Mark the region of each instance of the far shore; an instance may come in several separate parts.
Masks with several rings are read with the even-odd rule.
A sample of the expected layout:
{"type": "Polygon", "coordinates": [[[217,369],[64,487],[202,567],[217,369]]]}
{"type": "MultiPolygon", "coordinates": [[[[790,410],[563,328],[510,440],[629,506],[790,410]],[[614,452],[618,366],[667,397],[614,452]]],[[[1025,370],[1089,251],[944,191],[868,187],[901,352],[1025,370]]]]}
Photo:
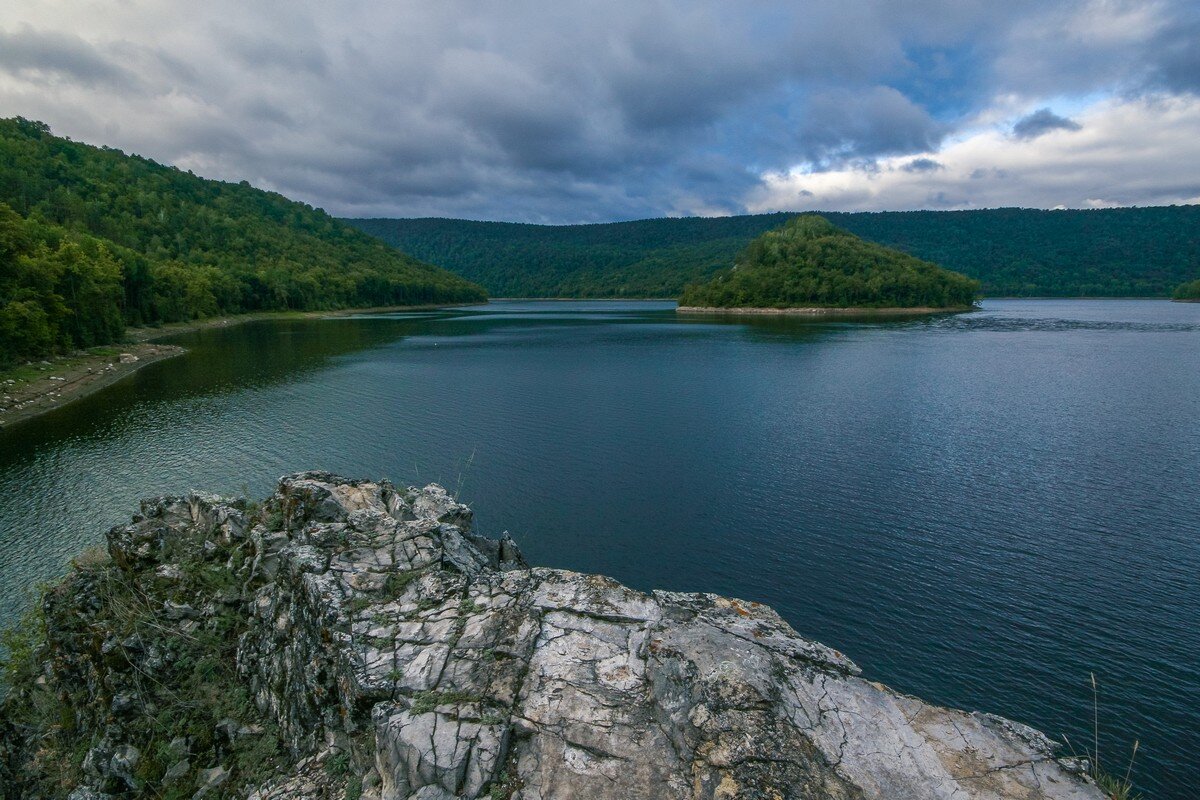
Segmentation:
{"type": "Polygon", "coordinates": [[[571,297],[567,296],[541,297],[491,297],[488,301],[543,301],[566,302],[622,302],[639,301],[676,302],[676,297],[631,296],[623,297],[614,297],[610,296],[600,297],[571,297]]]}
{"type": "Polygon", "coordinates": [[[354,315],[443,309],[484,303],[463,303],[446,305],[393,306],[315,311],[259,312],[162,325],[158,327],[140,327],[126,329],[124,341],[17,366],[0,372],[0,430],[6,429],[92,394],[151,364],[186,353],[186,348],[173,344],[153,343],[164,338],[210,328],[230,327],[256,321],[342,317],[354,315]]]}
{"type": "Polygon", "coordinates": [[[889,316],[922,315],[946,313],[957,313],[976,310],[977,306],[935,307],[803,307],[784,308],[762,307],[706,307],[680,306],[675,311],[685,314],[708,314],[737,316],[744,315],[771,315],[813,317],[836,316],[889,316]]]}

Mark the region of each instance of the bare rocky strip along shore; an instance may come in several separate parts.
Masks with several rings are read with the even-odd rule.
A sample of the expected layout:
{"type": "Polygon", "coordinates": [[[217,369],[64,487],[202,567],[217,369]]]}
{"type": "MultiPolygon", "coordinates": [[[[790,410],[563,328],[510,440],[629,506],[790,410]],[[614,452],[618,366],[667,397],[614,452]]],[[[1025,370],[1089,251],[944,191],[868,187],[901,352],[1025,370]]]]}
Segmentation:
{"type": "Polygon", "coordinates": [[[807,798],[1097,800],[1102,796],[1075,761],[1058,759],[1041,733],[999,717],[938,707],[866,679],[848,657],[800,636],[767,606],[707,594],[641,593],[603,577],[527,566],[511,538],[487,539],[471,533],[472,512],[437,486],[416,489],[307,472],[282,478],[276,493],[261,505],[200,494],[146,501],[132,524],[109,532],[107,553],[87,556],[43,599],[44,643],[32,638],[0,717],[0,783],[25,796],[297,799],[446,800],[453,798],[807,798]]]}
{"type": "Polygon", "coordinates": [[[42,373],[23,379],[0,376],[0,428],[32,418],[98,391],[152,363],[185,353],[184,348],[172,345],[141,342],[124,345],[102,354],[88,353],[51,362],[47,361],[27,366],[42,373]]]}
{"type": "MultiPolygon", "coordinates": [[[[437,310],[448,307],[441,305],[411,305],[299,312],[261,312],[211,318],[150,328],[131,328],[126,331],[125,341],[34,363],[0,372],[0,429],[31,419],[94,393],[155,362],[187,353],[182,346],[154,342],[159,339],[209,328],[221,328],[265,320],[327,318],[366,314],[437,310]]],[[[483,303],[465,303],[460,306],[480,305],[483,303]]]]}
{"type": "Polygon", "coordinates": [[[748,315],[767,315],[811,317],[839,316],[843,317],[900,316],[920,316],[934,314],[959,313],[973,310],[971,306],[951,307],[883,307],[879,308],[867,307],[731,307],[680,306],[675,310],[681,314],[700,314],[733,316],[748,315]]]}

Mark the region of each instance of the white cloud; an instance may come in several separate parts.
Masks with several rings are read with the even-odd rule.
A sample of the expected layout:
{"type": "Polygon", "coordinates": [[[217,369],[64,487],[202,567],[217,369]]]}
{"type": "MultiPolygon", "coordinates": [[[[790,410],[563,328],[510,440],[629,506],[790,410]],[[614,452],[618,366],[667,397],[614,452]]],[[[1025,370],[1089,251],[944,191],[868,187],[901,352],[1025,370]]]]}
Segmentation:
{"type": "Polygon", "coordinates": [[[1080,130],[1055,129],[1029,141],[1008,134],[1009,126],[995,125],[965,133],[940,150],[880,159],[867,168],[857,167],[815,172],[805,165],[763,174],[761,186],[752,191],[745,205],[754,212],[785,210],[900,210],[930,208],[964,209],[1008,206],[1085,208],[1118,205],[1151,205],[1200,202],[1200,101],[1194,96],[1105,99],[1075,115],[1080,130]],[[940,163],[941,169],[920,171],[909,168],[914,156],[940,163]]]}

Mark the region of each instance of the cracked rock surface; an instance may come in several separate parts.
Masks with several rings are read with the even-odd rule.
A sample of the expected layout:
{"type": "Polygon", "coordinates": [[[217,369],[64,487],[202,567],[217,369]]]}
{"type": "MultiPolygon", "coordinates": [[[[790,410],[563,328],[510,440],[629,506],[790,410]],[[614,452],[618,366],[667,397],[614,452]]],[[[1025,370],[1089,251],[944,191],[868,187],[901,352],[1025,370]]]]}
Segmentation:
{"type": "MultiPolygon", "coordinates": [[[[276,494],[256,510],[200,494],[147,502],[133,525],[110,532],[110,552],[118,567],[163,572],[172,540],[237,548],[238,607],[246,619],[236,645],[236,670],[259,712],[287,749],[287,766],[252,786],[210,764],[193,788],[203,796],[399,800],[604,798],[873,798],[903,800],[998,798],[1100,800],[1101,792],[1039,732],[999,717],[936,707],[864,678],[848,657],[799,635],[767,606],[707,594],[641,593],[603,577],[527,566],[512,539],[487,539],[471,533],[471,512],[437,486],[404,490],[383,482],[353,481],[320,472],[283,477],[276,494]]],[[[160,612],[168,625],[195,625],[207,613],[201,596],[186,608],[165,604],[160,612]]],[[[140,791],[133,779],[122,784],[110,775],[107,783],[85,782],[72,788],[80,798],[140,791]]],[[[109,769],[132,769],[120,732],[102,724],[109,769]]],[[[225,736],[231,741],[253,721],[229,720],[225,736]]]]}

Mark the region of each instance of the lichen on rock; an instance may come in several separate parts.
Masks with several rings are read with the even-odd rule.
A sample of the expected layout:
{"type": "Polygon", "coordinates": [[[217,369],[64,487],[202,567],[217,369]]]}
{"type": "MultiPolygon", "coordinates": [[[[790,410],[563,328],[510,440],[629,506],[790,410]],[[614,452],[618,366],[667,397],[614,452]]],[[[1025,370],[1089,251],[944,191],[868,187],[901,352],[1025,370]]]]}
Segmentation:
{"type": "Polygon", "coordinates": [[[865,679],[848,657],[798,635],[767,606],[711,595],[635,591],[605,577],[527,566],[513,540],[481,538],[471,531],[472,512],[435,485],[416,490],[314,472],[283,477],[275,494],[259,506],[200,494],[146,501],[132,523],[109,532],[110,561],[83,562],[45,596],[38,615],[44,629],[13,654],[0,731],[0,779],[11,797],[149,797],[384,800],[607,798],[1042,798],[1094,800],[1102,796],[1073,761],[1056,758],[1052,744],[1035,730],[993,716],[939,708],[865,679]]]}

